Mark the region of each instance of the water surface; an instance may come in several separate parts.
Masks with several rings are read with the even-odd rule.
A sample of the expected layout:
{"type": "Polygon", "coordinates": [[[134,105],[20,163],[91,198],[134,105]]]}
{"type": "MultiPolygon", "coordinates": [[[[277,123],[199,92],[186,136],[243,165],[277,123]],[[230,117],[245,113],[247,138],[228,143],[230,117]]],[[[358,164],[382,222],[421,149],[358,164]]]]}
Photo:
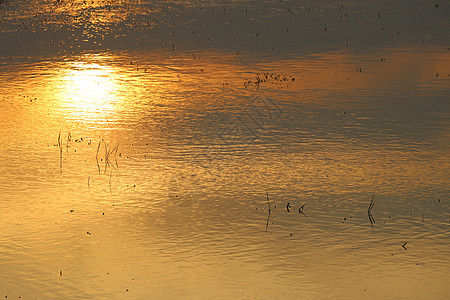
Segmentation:
{"type": "Polygon", "coordinates": [[[445,299],[449,292],[449,172],[450,162],[449,101],[450,64],[448,3],[347,1],[343,2],[255,1],[92,1],[0,1],[0,49],[0,137],[0,296],[27,299],[146,299],[150,298],[239,299],[445,299]],[[368,208],[373,198],[375,202],[369,219],[368,208]]]}

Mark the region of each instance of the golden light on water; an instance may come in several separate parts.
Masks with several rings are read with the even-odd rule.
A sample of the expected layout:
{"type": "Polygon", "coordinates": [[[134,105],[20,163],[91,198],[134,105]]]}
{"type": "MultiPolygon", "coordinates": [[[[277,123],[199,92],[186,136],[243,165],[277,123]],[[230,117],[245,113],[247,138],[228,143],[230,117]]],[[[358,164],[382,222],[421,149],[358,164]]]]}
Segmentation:
{"type": "Polygon", "coordinates": [[[113,69],[96,63],[89,63],[79,62],[65,70],[60,79],[62,81],[60,90],[62,94],[60,98],[66,107],[87,113],[98,112],[109,112],[114,110],[114,104],[117,102],[116,97],[118,88],[117,75],[113,69]]]}
{"type": "Polygon", "coordinates": [[[445,33],[445,7],[415,1],[381,6],[366,0],[340,5],[319,1],[309,8],[275,0],[260,6],[256,1],[184,1],[0,1],[0,137],[0,221],[0,299],[141,299],[216,298],[233,299],[300,298],[315,299],[382,299],[386,298],[439,299],[448,294],[449,156],[448,102],[450,53],[445,33]]]}

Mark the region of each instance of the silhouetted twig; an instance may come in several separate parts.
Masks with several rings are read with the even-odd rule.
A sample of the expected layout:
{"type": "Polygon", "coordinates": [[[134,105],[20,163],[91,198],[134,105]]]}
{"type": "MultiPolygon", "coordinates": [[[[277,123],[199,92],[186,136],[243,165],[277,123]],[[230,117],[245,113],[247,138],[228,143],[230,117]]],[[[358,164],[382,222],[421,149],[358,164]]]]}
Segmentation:
{"type": "Polygon", "coordinates": [[[372,214],[372,210],[375,204],[374,195],[373,196],[368,208],[368,213],[367,211],[369,219],[369,220],[372,226],[375,222],[375,220],[372,214]]]}
{"type": "Polygon", "coordinates": [[[308,216],[303,212],[303,210],[304,206],[308,203],[304,203],[299,209],[298,212],[302,214],[306,217],[308,216]]]}

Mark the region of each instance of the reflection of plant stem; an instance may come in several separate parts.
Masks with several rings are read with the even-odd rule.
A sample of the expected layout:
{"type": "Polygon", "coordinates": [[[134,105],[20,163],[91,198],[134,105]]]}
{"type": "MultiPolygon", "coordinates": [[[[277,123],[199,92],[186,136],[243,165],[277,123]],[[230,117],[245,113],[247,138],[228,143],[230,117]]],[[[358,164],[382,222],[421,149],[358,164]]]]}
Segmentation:
{"type": "Polygon", "coordinates": [[[96,158],[98,161],[98,154],[100,149],[101,143],[100,141],[99,143],[96,154],[96,158]]]}
{"type": "Polygon", "coordinates": [[[108,153],[109,153],[108,151],[108,147],[106,143],[107,142],[104,142],[105,148],[105,157],[104,155],[105,162],[105,166],[104,173],[106,173],[106,169],[108,164],[108,156],[109,158],[108,153]]]}
{"type": "Polygon", "coordinates": [[[119,143],[118,142],[115,148],[115,153],[114,157],[117,168],[118,166],[117,159],[117,155],[118,147],[119,143]]]}
{"type": "Polygon", "coordinates": [[[99,141],[99,143],[96,154],[96,161],[99,174],[100,174],[100,168],[98,160],[98,154],[100,149],[101,143],[101,141],[99,141]]]}
{"type": "Polygon", "coordinates": [[[266,225],[266,229],[265,231],[267,234],[268,228],[268,227],[270,219],[271,212],[269,211],[268,213],[266,225]]]}
{"type": "Polygon", "coordinates": [[[59,156],[60,164],[60,174],[62,174],[62,148],[61,135],[61,131],[59,131],[58,140],[58,145],[60,152],[60,158],[59,156]]]}
{"type": "Polygon", "coordinates": [[[266,193],[268,208],[268,215],[266,223],[266,228],[265,232],[267,233],[270,219],[271,211],[270,202],[267,190],[266,189],[266,193]]]}
{"type": "Polygon", "coordinates": [[[373,235],[376,235],[374,234],[374,230],[373,226],[375,222],[375,220],[372,214],[372,210],[375,204],[374,195],[376,194],[373,194],[372,199],[369,205],[368,209],[368,213],[369,221],[370,221],[373,235]]]}

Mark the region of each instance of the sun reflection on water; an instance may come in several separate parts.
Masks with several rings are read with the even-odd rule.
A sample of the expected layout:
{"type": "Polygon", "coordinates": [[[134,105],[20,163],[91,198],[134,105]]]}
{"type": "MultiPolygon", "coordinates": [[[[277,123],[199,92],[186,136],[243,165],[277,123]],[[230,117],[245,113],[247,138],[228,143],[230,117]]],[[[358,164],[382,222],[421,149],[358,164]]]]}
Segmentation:
{"type": "Polygon", "coordinates": [[[85,114],[108,112],[114,111],[118,93],[118,74],[113,68],[96,63],[76,62],[70,65],[61,76],[62,85],[60,90],[61,94],[59,97],[66,107],[85,114]]]}

